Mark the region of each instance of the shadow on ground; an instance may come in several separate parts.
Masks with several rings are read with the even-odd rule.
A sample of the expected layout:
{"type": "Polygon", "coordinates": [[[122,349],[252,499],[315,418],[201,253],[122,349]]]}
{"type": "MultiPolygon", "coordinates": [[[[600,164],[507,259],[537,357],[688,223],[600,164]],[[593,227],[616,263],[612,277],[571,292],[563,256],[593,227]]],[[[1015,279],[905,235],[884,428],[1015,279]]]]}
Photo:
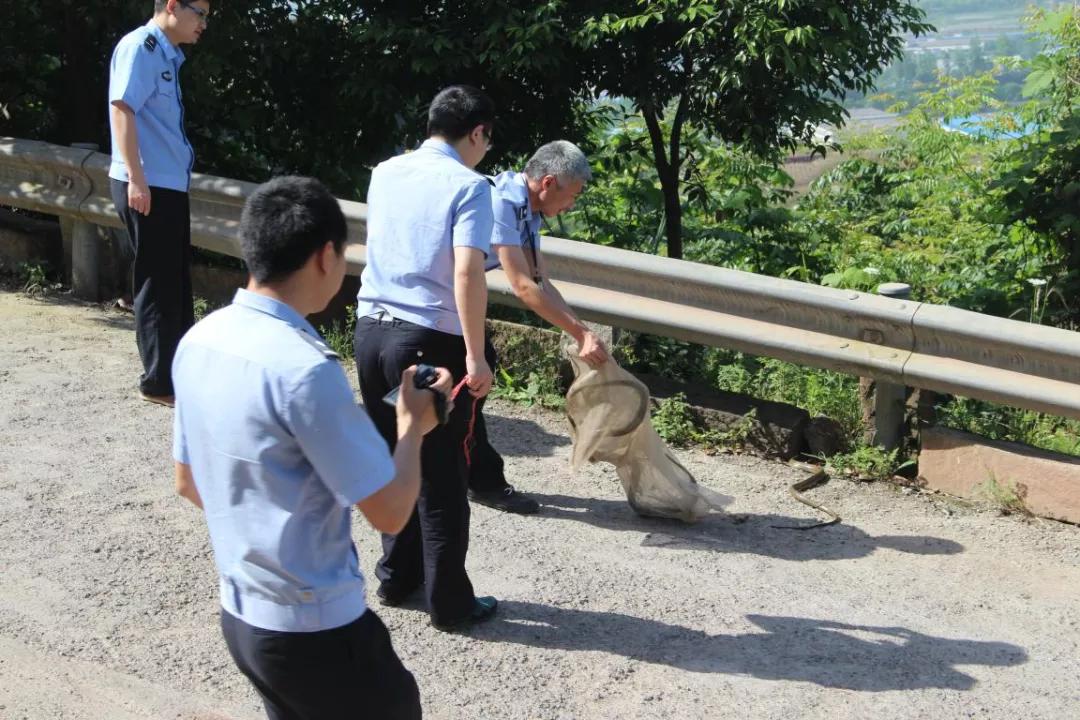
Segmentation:
{"type": "Polygon", "coordinates": [[[553,455],[556,448],[569,445],[571,441],[568,436],[550,433],[534,421],[520,418],[504,417],[485,411],[484,415],[493,445],[498,451],[500,455],[512,457],[533,457],[553,455]]]}
{"type": "Polygon", "coordinates": [[[813,524],[814,520],[771,514],[753,515],[712,515],[692,526],[679,521],[640,517],[623,501],[534,493],[528,495],[542,505],[537,519],[577,520],[608,530],[644,533],[641,546],[669,549],[753,554],[793,561],[854,559],[867,556],[880,548],[915,554],[958,554],[964,550],[963,545],[947,539],[925,536],[872,536],[855,526],[845,523],[801,532],[774,527],[813,524]]]}
{"type": "Polygon", "coordinates": [[[117,312],[110,312],[109,314],[92,318],[93,322],[112,328],[134,332],[135,328],[134,316],[130,314],[117,312]]]}
{"type": "Polygon", "coordinates": [[[95,303],[78,299],[72,295],[69,290],[60,291],[28,296],[33,302],[45,306],[53,307],[60,306],[96,309],[101,312],[89,318],[92,322],[114,328],[124,330],[135,331],[134,314],[116,309],[112,302],[95,303]]]}
{"type": "Polygon", "coordinates": [[[491,622],[474,628],[471,634],[478,639],[573,651],[599,651],[694,672],[742,675],[771,680],[804,681],[826,687],[869,692],[931,688],[967,690],[975,686],[977,680],[955,668],[959,665],[1014,666],[1025,662],[1028,654],[1020,647],[1006,643],[933,637],[901,627],[874,627],[805,618],[750,615],[746,617],[761,631],[732,635],[713,635],[689,628],[621,614],[561,608],[531,603],[507,601],[501,604],[498,616],[491,622]]]}

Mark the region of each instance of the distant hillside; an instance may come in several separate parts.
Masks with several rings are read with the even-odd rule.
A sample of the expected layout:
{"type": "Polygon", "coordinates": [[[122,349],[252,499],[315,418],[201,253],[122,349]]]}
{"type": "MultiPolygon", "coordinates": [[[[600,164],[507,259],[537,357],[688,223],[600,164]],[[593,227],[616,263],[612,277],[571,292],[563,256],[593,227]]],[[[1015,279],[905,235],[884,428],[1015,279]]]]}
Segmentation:
{"type": "MultiPolygon", "coordinates": [[[[875,90],[868,96],[852,93],[844,100],[848,109],[870,107],[885,110],[899,103],[910,107],[917,103],[921,95],[937,85],[939,72],[954,77],[965,77],[985,72],[993,68],[997,57],[1031,58],[1041,47],[1040,42],[1029,35],[1023,19],[1036,7],[1049,9],[1062,5],[1060,0],[916,0],[927,13],[927,21],[938,30],[925,36],[907,38],[904,58],[893,63],[875,80],[875,90]]],[[[1013,103],[1022,101],[1022,89],[1026,71],[1022,68],[1005,68],[997,74],[994,95],[1000,102],[1013,103]]]]}
{"type": "Polygon", "coordinates": [[[1051,8],[1061,3],[1058,0],[921,0],[918,5],[927,12],[927,21],[936,26],[940,34],[966,33],[1001,33],[1018,31],[1023,29],[1022,19],[1032,7],[1051,8]]]}

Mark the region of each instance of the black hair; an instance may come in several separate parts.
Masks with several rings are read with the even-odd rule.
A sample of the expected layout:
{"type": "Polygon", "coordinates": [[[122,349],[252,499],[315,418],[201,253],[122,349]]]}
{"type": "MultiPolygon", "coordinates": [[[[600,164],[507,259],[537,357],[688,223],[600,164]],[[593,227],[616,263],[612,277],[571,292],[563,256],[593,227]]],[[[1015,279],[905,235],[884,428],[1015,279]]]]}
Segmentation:
{"type": "Polygon", "coordinates": [[[321,182],[313,178],[282,175],[259,186],[246,201],[241,215],[240,232],[243,257],[253,278],[260,284],[282,280],[301,268],[314,253],[330,241],[339,255],[343,252],[347,231],[346,220],[337,200],[321,182]]]}
{"type": "MultiPolygon", "coordinates": [[[[168,0],[154,0],[154,12],[155,14],[159,13],[164,10],[167,4],[168,0]]],[[[178,0],[181,4],[185,4],[190,1],[190,2],[194,2],[196,0],[178,0]]]]}
{"type": "Polygon", "coordinates": [[[430,104],[428,114],[428,136],[440,136],[454,142],[466,136],[477,126],[484,125],[489,135],[494,125],[495,117],[495,104],[488,95],[475,87],[464,85],[455,85],[446,88],[439,92],[430,104]]]}

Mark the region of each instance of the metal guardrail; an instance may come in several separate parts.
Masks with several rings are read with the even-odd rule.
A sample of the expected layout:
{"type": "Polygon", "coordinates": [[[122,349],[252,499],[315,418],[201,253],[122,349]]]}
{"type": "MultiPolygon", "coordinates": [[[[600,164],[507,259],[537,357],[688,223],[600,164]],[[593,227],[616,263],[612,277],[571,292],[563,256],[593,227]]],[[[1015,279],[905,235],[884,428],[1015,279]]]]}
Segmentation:
{"type": "MultiPolygon", "coordinates": [[[[567,301],[585,318],[613,326],[751,353],[909,386],[953,393],[1080,419],[1080,333],[993,317],[954,308],[830,288],[545,236],[543,246],[548,269],[567,301]]],[[[93,224],[118,226],[107,179],[109,157],[100,153],[11,138],[0,138],[0,204],[71,216],[93,224]]],[[[239,257],[237,233],[241,206],[255,184],[195,174],[191,190],[193,243],[210,250],[239,257]]],[[[341,201],[351,232],[347,255],[351,273],[358,274],[365,263],[365,204],[341,201]]],[[[519,305],[502,271],[493,271],[488,278],[493,302],[519,305]]]]}

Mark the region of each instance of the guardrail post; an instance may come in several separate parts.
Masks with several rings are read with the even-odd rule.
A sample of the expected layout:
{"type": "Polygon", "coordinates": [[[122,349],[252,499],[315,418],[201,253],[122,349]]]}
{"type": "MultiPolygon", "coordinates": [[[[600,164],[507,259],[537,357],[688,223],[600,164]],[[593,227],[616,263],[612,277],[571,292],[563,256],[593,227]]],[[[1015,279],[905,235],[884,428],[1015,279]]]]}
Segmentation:
{"type": "MultiPolygon", "coordinates": [[[[863,405],[863,417],[866,424],[865,439],[870,446],[882,446],[885,450],[892,450],[899,446],[904,435],[904,426],[906,409],[907,387],[892,383],[863,378],[859,381],[863,405]]],[[[886,283],[879,286],[877,294],[898,299],[909,299],[911,290],[910,285],[903,283],[886,283]]]]}
{"type": "Polygon", "coordinates": [[[618,328],[588,321],[584,321],[584,324],[604,342],[610,352],[619,342],[623,333],[618,328]]]}
{"type": "MultiPolygon", "coordinates": [[[[72,289],[76,297],[96,302],[100,300],[99,263],[100,265],[99,238],[97,226],[76,217],[71,223],[71,255],[72,289]]],[[[99,145],[91,143],[73,143],[72,147],[88,150],[97,151],[99,145]]]]}

